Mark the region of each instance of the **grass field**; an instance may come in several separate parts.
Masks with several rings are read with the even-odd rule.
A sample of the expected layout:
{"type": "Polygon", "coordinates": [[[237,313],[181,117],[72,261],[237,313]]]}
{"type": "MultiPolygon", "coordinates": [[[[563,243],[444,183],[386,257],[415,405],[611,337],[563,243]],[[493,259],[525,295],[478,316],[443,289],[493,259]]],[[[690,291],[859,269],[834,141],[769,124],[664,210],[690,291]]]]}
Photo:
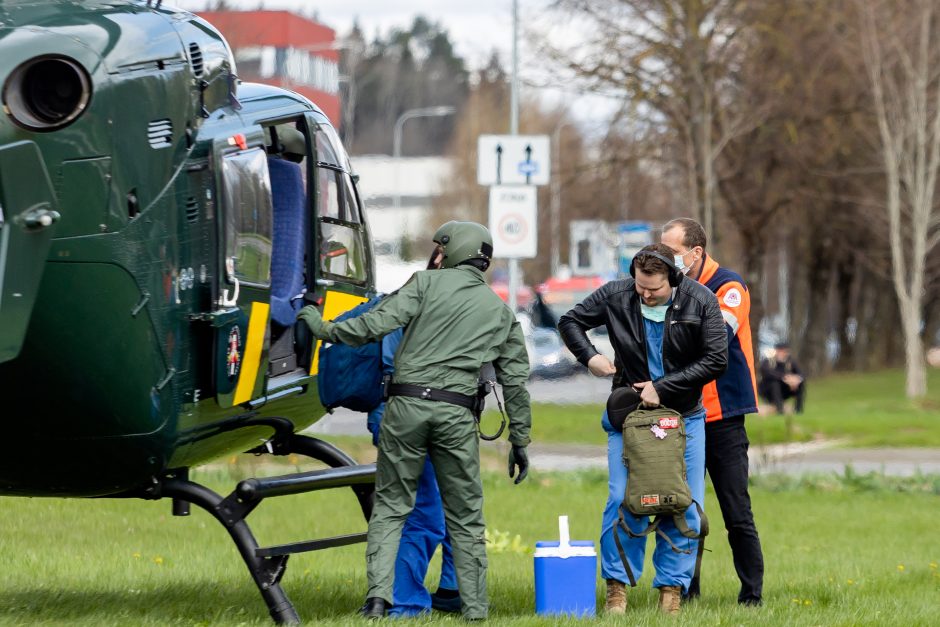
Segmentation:
{"type": "MultiPolygon", "coordinates": [[[[602,624],[920,625],[936,624],[940,585],[940,534],[936,533],[940,477],[905,480],[900,485],[883,482],[768,483],[752,492],[766,559],[765,606],[755,610],[736,606],[737,583],[713,495],[707,501],[714,528],[703,568],[703,598],[685,608],[677,621],[657,614],[649,569],[630,597],[627,619],[597,618],[602,624]]],[[[190,518],[171,518],[169,502],[107,501],[6,498],[0,516],[0,624],[87,625],[268,625],[267,611],[223,529],[204,512],[195,510],[190,518]]],[[[606,472],[539,475],[516,487],[503,475],[485,474],[486,516],[494,544],[489,548],[491,625],[549,625],[560,621],[535,618],[531,549],[536,540],[556,538],[556,516],[568,514],[574,539],[597,539],[600,512],[606,493],[606,472]]],[[[353,614],[365,592],[363,545],[292,557],[283,584],[303,619],[331,625],[362,624],[353,614]]],[[[261,506],[249,519],[263,545],[365,529],[352,496],[347,490],[276,499],[261,506]]],[[[195,478],[223,491],[231,490],[233,477],[250,470],[237,464],[234,473],[224,467],[196,472],[195,478]]],[[[425,622],[458,622],[453,618],[437,615],[425,622]]],[[[602,600],[602,581],[597,578],[598,601],[602,600]]]]}
{"type": "MultiPolygon", "coordinates": [[[[865,374],[835,375],[808,382],[808,396],[804,415],[754,415],[747,418],[747,428],[752,444],[759,445],[821,438],[842,440],[849,446],[940,447],[940,369],[931,369],[929,373],[929,394],[926,399],[913,403],[904,398],[904,373],[898,369],[865,374]]],[[[533,440],[537,442],[568,442],[604,445],[607,439],[598,425],[605,400],[600,398],[596,405],[556,405],[541,403],[533,405],[533,440]]],[[[493,417],[484,418],[492,423],[493,417]]]]}

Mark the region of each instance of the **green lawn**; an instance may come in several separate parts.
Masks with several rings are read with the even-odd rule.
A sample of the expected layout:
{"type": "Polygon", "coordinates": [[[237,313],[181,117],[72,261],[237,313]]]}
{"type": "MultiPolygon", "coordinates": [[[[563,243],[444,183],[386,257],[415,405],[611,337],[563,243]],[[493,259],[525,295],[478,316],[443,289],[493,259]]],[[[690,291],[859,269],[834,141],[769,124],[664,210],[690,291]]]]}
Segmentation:
{"type": "MultiPolygon", "coordinates": [[[[5,498],[0,517],[0,624],[158,625],[269,625],[266,609],[222,528],[202,510],[187,518],[171,518],[169,502],[108,501],[5,498]]],[[[713,494],[707,502],[714,530],[704,564],[703,599],[685,608],[677,624],[862,625],[934,625],[940,594],[940,536],[936,532],[939,481],[917,483],[918,489],[902,493],[885,486],[832,482],[806,487],[756,486],[752,494],[766,559],[765,607],[747,610],[736,606],[737,584],[713,494]]],[[[531,549],[536,540],[556,537],[556,515],[569,514],[574,539],[597,539],[600,512],[606,495],[606,472],[539,475],[517,487],[497,473],[485,475],[486,515],[494,545],[489,549],[491,625],[550,625],[559,621],[535,618],[531,549]]],[[[292,557],[283,584],[303,619],[332,625],[361,624],[353,615],[365,592],[363,545],[292,557]]],[[[270,544],[305,539],[311,535],[354,532],[366,528],[352,495],[346,490],[277,499],[262,505],[250,518],[260,542],[270,544]]],[[[677,621],[657,615],[649,568],[637,588],[629,594],[628,624],[673,625],[677,621]]],[[[230,472],[219,468],[194,474],[217,489],[231,490],[230,472]]],[[[435,615],[431,622],[459,623],[453,619],[435,615]]],[[[599,619],[600,624],[624,624],[625,620],[599,619]]],[[[602,600],[602,581],[597,579],[597,595],[602,600]]]]}
{"type": "MultiPolygon", "coordinates": [[[[754,415],[748,417],[747,428],[751,442],[756,445],[780,443],[792,440],[805,441],[817,438],[844,440],[848,446],[940,447],[940,369],[931,369],[929,373],[929,393],[926,399],[913,403],[904,399],[904,375],[902,371],[892,370],[862,374],[841,374],[809,381],[805,414],[792,416],[754,415]]],[[[533,404],[533,420],[532,439],[537,442],[566,442],[604,445],[607,439],[599,426],[603,403],[590,405],[558,405],[542,403],[533,404]]]]}

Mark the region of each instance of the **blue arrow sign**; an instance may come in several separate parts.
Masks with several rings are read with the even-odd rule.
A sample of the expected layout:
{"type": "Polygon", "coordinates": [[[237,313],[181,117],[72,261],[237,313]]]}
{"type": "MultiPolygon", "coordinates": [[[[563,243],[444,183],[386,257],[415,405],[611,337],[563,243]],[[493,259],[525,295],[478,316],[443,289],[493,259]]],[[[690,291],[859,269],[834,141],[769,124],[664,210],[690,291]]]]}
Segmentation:
{"type": "Polygon", "coordinates": [[[536,175],[539,171],[539,166],[538,162],[526,161],[518,163],[518,172],[523,175],[528,176],[536,175]]]}

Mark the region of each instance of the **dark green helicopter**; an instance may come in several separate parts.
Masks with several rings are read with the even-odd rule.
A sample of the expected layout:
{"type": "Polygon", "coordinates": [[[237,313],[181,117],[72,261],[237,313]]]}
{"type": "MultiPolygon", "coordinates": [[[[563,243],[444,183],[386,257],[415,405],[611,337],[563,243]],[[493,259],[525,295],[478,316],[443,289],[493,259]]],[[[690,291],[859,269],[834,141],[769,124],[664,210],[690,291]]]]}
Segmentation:
{"type": "Polygon", "coordinates": [[[352,487],[367,518],[371,509],[374,466],[361,466],[327,442],[296,433],[325,415],[316,390],[317,346],[293,317],[304,303],[322,305],[326,318],[345,311],[374,291],[374,272],[370,237],[346,153],[326,116],[312,103],[292,91],[238,82],[231,50],[217,30],[191,13],[134,0],[0,0],[0,294],[0,427],[7,443],[0,458],[0,495],[23,496],[171,498],[175,515],[187,515],[190,503],[206,509],[228,529],[277,623],[299,621],[280,584],[289,554],[363,541],[364,533],[260,549],[244,519],[264,498],[333,487],[352,487]],[[300,454],[324,461],[331,469],[244,481],[226,498],[188,479],[188,469],[224,454],[250,450],[257,453],[300,454]]]}

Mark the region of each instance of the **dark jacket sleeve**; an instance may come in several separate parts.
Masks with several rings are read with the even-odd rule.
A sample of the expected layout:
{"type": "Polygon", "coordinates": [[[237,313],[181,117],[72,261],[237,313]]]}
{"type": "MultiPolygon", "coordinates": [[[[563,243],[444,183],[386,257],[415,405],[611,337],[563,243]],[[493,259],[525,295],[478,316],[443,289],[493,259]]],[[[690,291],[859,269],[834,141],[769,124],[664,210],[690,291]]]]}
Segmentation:
{"type": "Polygon", "coordinates": [[[609,284],[601,287],[561,317],[558,324],[558,329],[565,344],[579,362],[586,366],[589,360],[599,353],[587,337],[586,331],[603,325],[607,322],[607,299],[610,291],[609,284]]]}
{"type": "Polygon", "coordinates": [[[789,368],[792,373],[802,377],[804,376],[802,371],[794,358],[793,360],[792,356],[791,356],[788,362],[790,367],[789,368]]]}
{"type": "Polygon", "coordinates": [[[670,396],[677,393],[686,393],[690,390],[703,387],[704,385],[717,378],[726,370],[728,362],[728,343],[726,327],[717,299],[712,293],[708,292],[704,299],[702,318],[702,338],[701,357],[680,370],[668,373],[662,378],[654,382],[654,386],[664,405],[670,406],[670,396]]]}

